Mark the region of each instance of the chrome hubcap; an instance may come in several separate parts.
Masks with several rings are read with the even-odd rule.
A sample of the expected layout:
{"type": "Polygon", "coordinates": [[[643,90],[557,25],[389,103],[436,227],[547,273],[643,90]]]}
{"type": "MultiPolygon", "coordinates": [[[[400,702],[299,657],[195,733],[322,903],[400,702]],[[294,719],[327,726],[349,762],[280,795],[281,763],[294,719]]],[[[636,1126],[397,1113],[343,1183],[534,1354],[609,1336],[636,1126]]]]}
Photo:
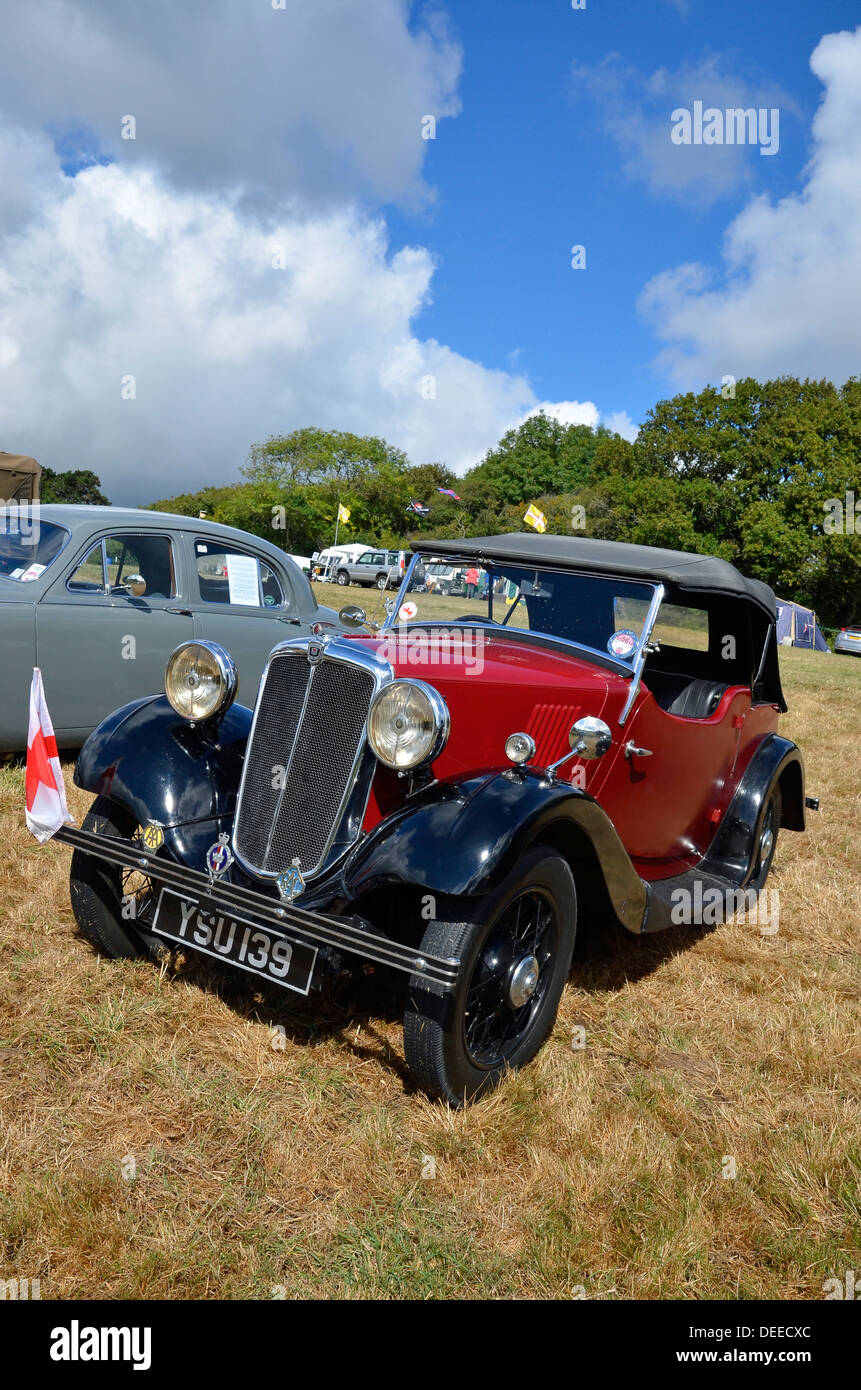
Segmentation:
{"type": "Polygon", "coordinates": [[[760,841],[760,857],[762,861],[767,860],[772,851],[774,840],[773,832],[770,825],[763,830],[760,841]]]}
{"type": "Polygon", "coordinates": [[[510,976],[508,988],[508,1000],[510,1007],[517,1009],[523,1007],[532,997],[537,987],[540,972],[537,958],[533,954],[522,958],[512,969],[510,976]]]}

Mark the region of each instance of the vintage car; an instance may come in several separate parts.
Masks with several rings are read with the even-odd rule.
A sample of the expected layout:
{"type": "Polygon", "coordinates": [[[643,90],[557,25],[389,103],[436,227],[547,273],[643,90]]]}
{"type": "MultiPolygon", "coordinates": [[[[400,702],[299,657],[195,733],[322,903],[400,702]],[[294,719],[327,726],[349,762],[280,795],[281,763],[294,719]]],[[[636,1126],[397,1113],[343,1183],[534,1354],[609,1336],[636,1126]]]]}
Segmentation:
{"type": "Polygon", "coordinates": [[[338,628],[336,613],[318,606],[306,576],[289,556],[265,539],[212,521],[158,512],[100,506],[44,504],[40,507],[0,506],[0,750],[22,750],[27,746],[29,685],[34,664],[41,668],[59,746],[76,749],[110,711],[161,686],[167,657],[182,640],[211,638],[230,648],[252,693],[270,651],[284,633],[309,635],[319,622],[338,628]]]}
{"type": "Polygon", "coordinates": [[[272,649],[252,711],[234,702],[238,674],[230,654],[214,642],[192,641],[179,646],[166,665],[165,693],[129,704],[105,720],[82,749],[74,776],[97,798],[81,829],[66,827],[58,837],[72,845],[71,900],[80,930],[108,955],[129,957],[176,947],[202,952],[269,982],[306,995],[330,972],[373,966],[405,977],[405,1053],[414,1078],[429,1094],[459,1106],[532,1058],[551,1030],[569,971],[577,926],[604,915],[635,934],[723,918],[698,916],[706,893],[722,904],[743,888],[750,903],[770,872],[780,828],[804,830],[806,803],[801,754],[776,728],[783,709],[772,591],[719,558],[549,534],[421,543],[381,629],[353,605],[340,612],[349,634],[286,639],[272,649]],[[481,599],[429,593],[415,575],[440,562],[482,570],[481,599]]]}

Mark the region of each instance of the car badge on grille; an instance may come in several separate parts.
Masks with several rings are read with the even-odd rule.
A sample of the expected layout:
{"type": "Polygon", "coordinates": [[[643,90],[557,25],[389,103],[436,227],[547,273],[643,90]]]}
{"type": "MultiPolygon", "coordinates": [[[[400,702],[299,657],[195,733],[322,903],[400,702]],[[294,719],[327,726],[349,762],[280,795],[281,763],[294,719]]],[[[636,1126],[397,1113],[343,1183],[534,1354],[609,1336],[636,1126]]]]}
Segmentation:
{"type": "Polygon", "coordinates": [[[279,875],[276,881],[279,894],[282,899],[292,903],[295,897],[301,894],[305,888],[305,882],[298,866],[300,861],[295,858],[290,868],[279,875]]]}
{"type": "Polygon", "coordinates": [[[218,841],[209,848],[206,855],[206,862],[210,878],[213,880],[223,875],[234,861],[234,857],[229,847],[229,836],[225,833],[220,833],[218,841]]]}
{"type": "Polygon", "coordinates": [[[325,649],[325,641],[321,639],[316,641],[309,641],[307,651],[307,658],[310,665],[315,666],[322,660],[325,649]]]}

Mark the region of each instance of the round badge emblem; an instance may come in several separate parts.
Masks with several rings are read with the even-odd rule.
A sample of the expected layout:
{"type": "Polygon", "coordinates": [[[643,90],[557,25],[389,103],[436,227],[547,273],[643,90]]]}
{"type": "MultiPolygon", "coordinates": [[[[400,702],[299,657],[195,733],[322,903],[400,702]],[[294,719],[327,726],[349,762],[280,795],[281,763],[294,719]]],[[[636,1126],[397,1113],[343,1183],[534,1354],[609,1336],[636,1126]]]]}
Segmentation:
{"type": "Polygon", "coordinates": [[[614,633],[610,638],[607,644],[608,651],[613,655],[621,659],[626,660],[630,658],[636,648],[638,641],[637,634],[631,630],[622,629],[614,633]]]}
{"type": "Polygon", "coordinates": [[[215,845],[208,851],[207,858],[207,863],[208,867],[213,874],[219,874],[224,871],[228,864],[228,851],[226,847],[221,845],[215,845]]]}
{"type": "Polygon", "coordinates": [[[412,601],[407,601],[401,607],[398,613],[399,620],[403,622],[409,622],[417,615],[417,604],[412,601]]]}
{"type": "Polygon", "coordinates": [[[164,839],[164,835],[162,827],[156,824],[149,824],[143,830],[141,837],[144,845],[148,850],[153,851],[158,849],[162,846],[164,839]]]}
{"type": "Polygon", "coordinates": [[[219,837],[218,841],[209,848],[206,855],[206,864],[211,877],[217,877],[224,873],[233,862],[233,856],[229,846],[227,833],[222,833],[219,837]]]}

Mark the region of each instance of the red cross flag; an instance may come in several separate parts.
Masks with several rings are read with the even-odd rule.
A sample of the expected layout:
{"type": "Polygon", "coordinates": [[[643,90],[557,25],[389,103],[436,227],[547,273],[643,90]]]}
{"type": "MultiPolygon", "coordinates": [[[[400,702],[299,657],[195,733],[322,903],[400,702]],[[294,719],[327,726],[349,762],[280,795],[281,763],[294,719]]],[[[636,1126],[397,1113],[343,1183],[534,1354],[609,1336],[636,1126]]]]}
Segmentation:
{"type": "Polygon", "coordinates": [[[73,821],[67,807],[63,778],[52,724],[45,699],[40,668],[34,668],[30,695],[29,726],[26,771],[26,824],[31,833],[41,842],[48,840],[65,824],[73,821]]]}

